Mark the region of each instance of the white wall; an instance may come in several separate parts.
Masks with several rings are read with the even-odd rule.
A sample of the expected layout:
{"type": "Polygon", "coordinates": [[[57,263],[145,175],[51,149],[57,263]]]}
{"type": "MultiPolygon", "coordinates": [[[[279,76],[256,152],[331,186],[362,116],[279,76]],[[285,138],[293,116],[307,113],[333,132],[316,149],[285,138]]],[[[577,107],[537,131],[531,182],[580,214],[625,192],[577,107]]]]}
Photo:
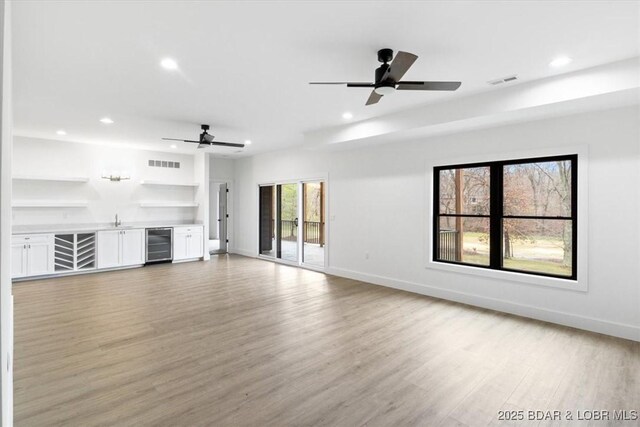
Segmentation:
{"type": "Polygon", "coordinates": [[[507,126],[346,151],[320,151],[288,150],[235,161],[235,236],[234,251],[247,255],[257,254],[257,183],[329,174],[329,272],[372,282],[587,329],[640,340],[640,220],[639,186],[640,182],[640,123],[638,106],[618,109],[581,114],[507,126]],[[588,292],[573,291],[426,268],[426,229],[431,223],[427,213],[431,190],[426,183],[426,165],[428,160],[534,150],[538,148],[579,146],[588,146],[588,184],[589,188],[588,225],[588,259],[578,261],[588,263],[588,292]]]}
{"type": "Polygon", "coordinates": [[[227,182],[233,180],[234,176],[235,165],[235,161],[231,159],[225,158],[212,157],[210,163],[210,178],[212,181],[223,182],[227,182]]]}
{"type": "Polygon", "coordinates": [[[0,396],[0,402],[1,422],[3,426],[11,426],[13,422],[13,299],[11,287],[10,269],[11,215],[11,182],[12,166],[11,161],[12,139],[12,90],[11,33],[11,2],[0,1],[0,58],[1,64],[0,69],[1,77],[0,91],[1,95],[0,134],[0,356],[0,375],[1,379],[0,396]]]}
{"type": "MultiPolygon", "coordinates": [[[[154,221],[193,221],[198,214],[194,208],[144,208],[139,206],[140,201],[174,201],[193,202],[196,196],[192,187],[172,187],[139,185],[141,180],[168,181],[178,183],[197,183],[199,176],[194,169],[194,155],[158,152],[116,147],[76,143],[20,137],[14,137],[13,175],[60,176],[85,176],[91,178],[88,183],[26,181],[16,180],[13,185],[13,200],[80,200],[89,202],[88,208],[44,208],[13,209],[14,225],[96,223],[112,222],[117,212],[124,223],[154,221]],[[126,171],[132,176],[129,181],[112,182],[101,178],[102,171],[126,171]],[[148,160],[180,161],[180,169],[147,166],[148,160]]],[[[204,185],[204,175],[200,181],[204,185]]]]}

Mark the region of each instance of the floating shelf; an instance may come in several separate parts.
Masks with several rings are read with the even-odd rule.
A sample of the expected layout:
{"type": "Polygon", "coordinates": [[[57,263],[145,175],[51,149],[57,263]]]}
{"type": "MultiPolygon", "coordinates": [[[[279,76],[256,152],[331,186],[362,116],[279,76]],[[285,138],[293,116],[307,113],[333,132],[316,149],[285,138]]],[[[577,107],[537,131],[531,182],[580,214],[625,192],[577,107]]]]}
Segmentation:
{"type": "Polygon", "coordinates": [[[47,176],[39,176],[21,175],[13,176],[13,180],[20,180],[39,181],[43,181],[66,182],[77,182],[81,183],[89,181],[89,177],[69,177],[47,176]]]}
{"type": "Polygon", "coordinates": [[[198,187],[200,183],[191,182],[193,183],[176,183],[164,181],[143,180],[139,182],[142,185],[163,186],[168,186],[189,187],[198,187]]]}
{"type": "Polygon", "coordinates": [[[140,202],[140,207],[194,207],[198,207],[200,203],[192,202],[140,202]]]}
{"type": "Polygon", "coordinates": [[[25,201],[15,200],[11,202],[13,208],[83,208],[88,206],[88,202],[80,201],[71,201],[41,200],[25,201]]]}

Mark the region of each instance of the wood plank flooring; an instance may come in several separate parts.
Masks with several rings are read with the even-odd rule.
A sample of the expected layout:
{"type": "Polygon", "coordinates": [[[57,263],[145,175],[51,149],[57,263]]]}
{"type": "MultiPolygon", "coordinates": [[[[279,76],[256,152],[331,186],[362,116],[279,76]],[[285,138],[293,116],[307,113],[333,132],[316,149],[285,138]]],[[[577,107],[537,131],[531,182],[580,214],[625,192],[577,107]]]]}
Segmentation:
{"type": "MultiPolygon", "coordinates": [[[[15,285],[15,426],[73,425],[252,426],[465,426],[499,425],[498,410],[640,410],[640,343],[590,333],[244,257],[220,255],[209,262],[159,265],[131,270],[19,283],[15,285]]],[[[564,425],[567,421],[524,421],[505,425],[564,425]]],[[[612,425],[616,422],[587,422],[583,425],[612,425]]],[[[620,425],[639,425],[638,421],[620,425]]]]}

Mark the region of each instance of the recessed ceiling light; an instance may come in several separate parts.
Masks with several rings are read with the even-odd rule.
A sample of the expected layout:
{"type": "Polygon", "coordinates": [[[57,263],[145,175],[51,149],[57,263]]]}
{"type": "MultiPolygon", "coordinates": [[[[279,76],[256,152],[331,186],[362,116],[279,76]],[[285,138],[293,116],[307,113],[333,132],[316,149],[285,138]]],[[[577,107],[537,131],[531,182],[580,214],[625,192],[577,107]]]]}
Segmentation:
{"type": "Polygon", "coordinates": [[[163,58],[160,64],[163,68],[169,70],[175,70],[179,67],[178,66],[176,61],[170,58],[163,58]]]}
{"type": "Polygon", "coordinates": [[[350,112],[346,112],[342,114],[343,119],[347,119],[348,120],[353,118],[353,114],[350,112]]]}
{"type": "Polygon", "coordinates": [[[100,119],[100,122],[104,124],[113,124],[114,122],[111,118],[107,117],[105,117],[100,119]]]}
{"type": "Polygon", "coordinates": [[[62,136],[67,134],[66,131],[65,131],[61,129],[62,130],[57,130],[56,133],[57,135],[61,135],[62,136]]]}
{"type": "Polygon", "coordinates": [[[567,65],[572,62],[572,59],[568,57],[564,56],[561,56],[556,58],[549,63],[549,66],[554,67],[561,67],[567,65]]]}
{"type": "Polygon", "coordinates": [[[252,143],[252,141],[250,140],[246,140],[244,141],[245,145],[251,145],[252,143]]]}
{"type": "Polygon", "coordinates": [[[170,148],[175,149],[177,148],[177,145],[176,144],[172,144],[171,143],[170,148]]]}

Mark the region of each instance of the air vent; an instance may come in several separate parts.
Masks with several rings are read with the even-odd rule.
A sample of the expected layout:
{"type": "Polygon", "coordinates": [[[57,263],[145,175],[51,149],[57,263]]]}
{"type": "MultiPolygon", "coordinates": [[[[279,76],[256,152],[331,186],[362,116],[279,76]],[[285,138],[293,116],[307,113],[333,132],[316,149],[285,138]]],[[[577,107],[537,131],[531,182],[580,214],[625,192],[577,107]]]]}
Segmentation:
{"type": "Polygon", "coordinates": [[[505,83],[511,82],[517,80],[517,75],[511,75],[513,76],[509,76],[502,78],[489,81],[487,83],[491,85],[499,85],[505,83]]]}
{"type": "Polygon", "coordinates": [[[170,161],[152,160],[148,160],[148,166],[151,167],[175,168],[180,168],[180,162],[170,161]]]}

